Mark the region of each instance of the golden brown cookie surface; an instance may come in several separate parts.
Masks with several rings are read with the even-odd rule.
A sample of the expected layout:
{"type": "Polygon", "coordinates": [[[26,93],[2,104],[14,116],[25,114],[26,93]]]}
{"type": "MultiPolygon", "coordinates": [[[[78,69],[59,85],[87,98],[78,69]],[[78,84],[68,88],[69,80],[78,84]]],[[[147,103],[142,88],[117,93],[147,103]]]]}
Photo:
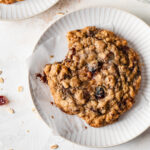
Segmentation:
{"type": "Polygon", "coordinates": [[[69,32],[67,36],[69,45],[69,50],[65,60],[60,63],[51,64],[46,66],[44,70],[47,77],[48,83],[56,105],[58,107],[63,111],[67,113],[72,115],[76,114],[83,119],[90,125],[94,127],[98,127],[113,123],[113,122],[117,121],[121,114],[125,112],[131,108],[134,103],[134,98],[137,93],[140,86],[141,78],[141,68],[139,60],[139,57],[135,51],[127,46],[127,41],[117,36],[112,32],[105,30],[98,29],[95,27],[86,27],[86,28],[69,32]]]}
{"type": "Polygon", "coordinates": [[[20,1],[24,1],[22,0],[0,0],[0,3],[9,4],[10,4],[20,1]]]}

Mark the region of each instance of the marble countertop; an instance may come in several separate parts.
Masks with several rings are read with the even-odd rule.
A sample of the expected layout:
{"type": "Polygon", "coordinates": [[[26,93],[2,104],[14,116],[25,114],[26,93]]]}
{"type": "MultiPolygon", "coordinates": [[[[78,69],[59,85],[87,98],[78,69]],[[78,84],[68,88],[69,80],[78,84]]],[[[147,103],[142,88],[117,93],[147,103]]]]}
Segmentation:
{"type": "MultiPolygon", "coordinates": [[[[144,20],[148,24],[150,24],[150,4],[141,2],[136,0],[61,0],[56,5],[42,14],[32,18],[22,21],[12,22],[0,21],[0,68],[3,72],[0,76],[4,78],[4,83],[0,85],[0,95],[6,95],[10,101],[8,105],[0,107],[0,150],[7,150],[11,149],[16,150],[50,150],[50,146],[54,144],[58,144],[59,146],[58,150],[91,150],[91,148],[86,148],[69,142],[65,140],[60,137],[54,135],[48,127],[40,118],[35,110],[29,93],[28,84],[28,71],[26,65],[26,60],[32,53],[34,47],[36,43],[40,36],[49,25],[53,21],[72,11],[82,8],[96,6],[107,6],[119,8],[127,11],[134,14],[144,20]],[[18,87],[20,86],[24,87],[22,92],[18,92],[18,87]],[[9,111],[9,107],[10,108],[14,109],[15,113],[13,114],[9,111]]],[[[149,129],[141,135],[135,139],[125,144],[124,144],[110,148],[99,148],[99,150],[105,150],[103,149],[114,150],[143,150],[149,150],[150,144],[150,129],[149,129]]]]}

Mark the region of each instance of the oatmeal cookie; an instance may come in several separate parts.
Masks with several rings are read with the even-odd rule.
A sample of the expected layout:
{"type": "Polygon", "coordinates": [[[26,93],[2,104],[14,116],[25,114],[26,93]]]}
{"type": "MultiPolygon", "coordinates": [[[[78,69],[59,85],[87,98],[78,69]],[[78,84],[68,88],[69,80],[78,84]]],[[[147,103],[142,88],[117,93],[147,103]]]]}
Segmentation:
{"type": "Polygon", "coordinates": [[[22,0],[0,0],[0,3],[9,4],[10,4],[20,1],[24,1],[22,0]]]}
{"type": "Polygon", "coordinates": [[[131,48],[127,46],[127,41],[117,36],[113,32],[93,27],[86,27],[86,28],[69,32],[67,35],[69,51],[65,59],[61,62],[46,65],[44,69],[50,89],[54,99],[56,106],[66,113],[73,115],[77,115],[86,121],[90,126],[97,127],[103,126],[117,121],[121,114],[122,114],[131,108],[135,101],[134,98],[137,93],[140,86],[141,78],[141,67],[139,57],[137,53],[131,48]]]}

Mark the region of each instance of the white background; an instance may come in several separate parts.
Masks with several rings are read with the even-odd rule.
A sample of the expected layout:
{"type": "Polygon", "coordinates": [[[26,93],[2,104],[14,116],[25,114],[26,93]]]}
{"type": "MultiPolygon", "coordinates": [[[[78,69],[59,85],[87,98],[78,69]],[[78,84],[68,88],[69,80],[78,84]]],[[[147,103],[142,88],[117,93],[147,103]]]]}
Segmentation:
{"type": "MultiPolygon", "coordinates": [[[[37,113],[32,111],[32,108],[34,108],[29,92],[28,87],[28,72],[26,66],[26,60],[32,53],[34,47],[36,43],[40,36],[48,26],[51,22],[58,18],[64,16],[61,14],[57,14],[60,12],[66,13],[82,8],[94,6],[107,6],[116,7],[125,10],[134,14],[144,20],[148,24],[150,25],[150,4],[145,3],[135,0],[59,0],[61,1],[52,8],[40,15],[23,21],[12,22],[0,21],[0,70],[4,71],[0,77],[4,78],[5,81],[4,84],[0,84],[0,89],[3,88],[3,90],[0,90],[0,95],[6,95],[11,102],[6,106],[0,106],[0,150],[8,150],[12,148],[14,150],[50,150],[50,146],[54,144],[59,144],[59,150],[90,150],[93,148],[87,148],[75,145],[59,137],[55,136],[47,126],[40,118],[37,113]],[[10,114],[8,111],[9,106],[15,110],[15,114],[10,114]],[[24,86],[24,91],[20,93],[18,91],[18,86],[24,86]]],[[[149,129],[137,138],[125,144],[118,146],[110,148],[106,148],[94,149],[95,150],[105,150],[103,149],[112,150],[150,150],[150,129],[149,129]]]]}

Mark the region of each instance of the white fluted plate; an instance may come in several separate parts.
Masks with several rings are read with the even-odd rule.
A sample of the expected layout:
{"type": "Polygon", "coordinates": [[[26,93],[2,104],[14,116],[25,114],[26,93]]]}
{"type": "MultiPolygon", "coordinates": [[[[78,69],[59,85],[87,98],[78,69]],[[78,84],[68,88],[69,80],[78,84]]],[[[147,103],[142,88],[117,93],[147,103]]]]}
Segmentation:
{"type": "Polygon", "coordinates": [[[77,11],[67,15],[63,17],[50,26],[42,36],[36,46],[35,50],[28,63],[29,67],[29,82],[31,94],[35,105],[39,113],[43,119],[48,125],[52,129],[59,135],[64,138],[75,143],[86,146],[95,147],[107,147],[116,145],[124,143],[138,136],[148,128],[150,124],[150,59],[150,28],[143,21],[129,13],[113,8],[105,8],[89,8],[77,11]],[[78,29],[86,27],[87,26],[96,26],[100,28],[104,28],[112,30],[118,35],[128,40],[130,46],[136,50],[141,56],[142,68],[142,83],[141,88],[136,98],[136,102],[131,110],[126,113],[114,124],[99,128],[94,128],[86,125],[85,122],[76,116],[67,115],[54,106],[50,105],[50,101],[54,101],[52,97],[47,86],[35,78],[35,73],[41,72],[45,64],[50,63],[64,59],[65,55],[67,51],[67,44],[65,36],[67,32],[71,30],[78,29]],[[50,55],[54,55],[54,58],[49,58],[50,55]],[[53,114],[54,119],[50,118],[53,114]],[[85,125],[89,128],[85,129],[85,125]]]}
{"type": "Polygon", "coordinates": [[[0,19],[5,20],[20,20],[32,17],[45,11],[49,8],[51,7],[59,1],[60,0],[25,0],[23,1],[17,2],[13,4],[5,5],[7,4],[0,4],[0,19]]]}

